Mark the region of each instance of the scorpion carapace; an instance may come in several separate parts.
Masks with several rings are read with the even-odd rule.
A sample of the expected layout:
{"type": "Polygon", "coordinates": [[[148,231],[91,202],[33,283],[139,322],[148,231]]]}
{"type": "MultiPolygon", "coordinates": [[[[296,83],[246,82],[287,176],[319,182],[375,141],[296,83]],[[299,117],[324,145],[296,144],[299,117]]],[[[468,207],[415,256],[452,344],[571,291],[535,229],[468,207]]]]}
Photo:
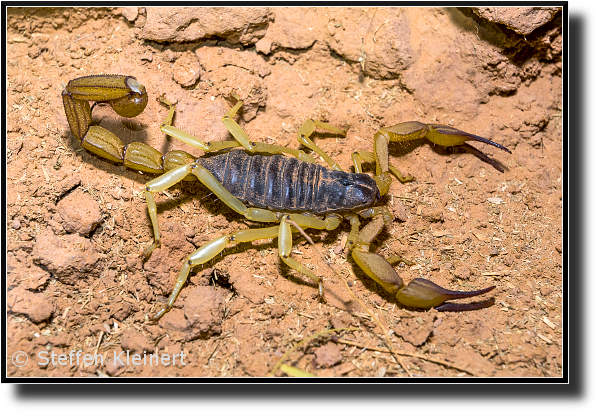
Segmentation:
{"type": "Polygon", "coordinates": [[[200,158],[195,162],[208,170],[227,191],[247,205],[278,211],[308,211],[320,215],[331,213],[341,213],[371,206],[381,198],[375,180],[366,174],[354,174],[328,169],[318,164],[310,163],[293,158],[280,155],[251,155],[242,150],[234,150],[222,154],[218,154],[205,158],[200,158]]]}
{"type": "Polygon", "coordinates": [[[145,88],[132,76],[98,75],[71,80],[62,94],[67,118],[72,132],[90,152],[131,168],[161,175],[147,183],[145,193],[155,241],[143,252],[146,259],[160,243],[160,234],[154,194],[170,187],[183,180],[196,178],[233,210],[252,221],[278,224],[268,227],[247,229],[221,236],[203,245],[186,258],[167,304],[153,319],[158,319],[171,309],[192,268],[213,259],[229,244],[278,237],[279,256],[286,264],[317,282],[322,297],[322,279],[291,257],[292,239],[291,220],[303,228],[334,230],[346,218],[352,226],[347,243],[353,258],[363,271],[405,306],[424,309],[435,308],[445,311],[473,310],[491,306],[494,302],[493,298],[480,302],[459,304],[446,301],[482,295],[492,290],[494,286],[476,291],[464,292],[447,290],[427,280],[416,278],[406,286],[387,259],[370,251],[370,244],[393,218],[387,207],[375,205],[389,189],[392,174],[402,182],[412,180],[389,163],[388,146],[391,141],[409,141],[424,138],[444,147],[466,147],[501,171],[500,165],[464,142],[474,140],[495,146],[509,152],[507,148],[486,139],[443,125],[429,125],[414,121],[384,128],[376,133],[373,152],[359,151],[351,154],[356,173],[347,173],[309,138],[318,127],[344,136],[346,131],[316,120],[308,120],[299,128],[297,140],[323,158],[330,169],[317,165],[312,157],[303,151],[277,145],[253,142],[233,118],[244,103],[236,94],[237,103],[221,119],[236,141],[205,142],[172,126],[175,107],[163,98],[158,99],[170,109],[161,128],[163,132],[208,153],[200,159],[184,151],[170,151],[164,155],[143,143],[124,145],[120,139],[106,129],[91,125],[91,101],[108,103],[121,116],[132,117],[142,112],[148,102],[145,88]],[[361,172],[363,162],[376,162],[376,173],[374,179],[361,172]],[[360,217],[373,219],[360,230],[360,217]],[[231,149],[241,147],[241,151],[231,149]]]}

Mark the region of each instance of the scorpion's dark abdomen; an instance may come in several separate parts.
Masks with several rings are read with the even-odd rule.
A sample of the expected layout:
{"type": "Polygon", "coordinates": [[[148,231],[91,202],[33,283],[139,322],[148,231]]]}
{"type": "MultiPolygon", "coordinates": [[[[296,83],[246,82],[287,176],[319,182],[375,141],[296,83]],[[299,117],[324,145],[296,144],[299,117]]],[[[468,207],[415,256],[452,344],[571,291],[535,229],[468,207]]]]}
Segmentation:
{"type": "Polygon", "coordinates": [[[250,155],[240,149],[229,152],[200,159],[199,162],[233,195],[248,205],[274,210],[305,211],[321,214],[338,211],[345,211],[368,206],[378,200],[379,195],[374,180],[365,174],[353,174],[330,170],[317,164],[300,161],[294,158],[278,155],[250,155]]]}

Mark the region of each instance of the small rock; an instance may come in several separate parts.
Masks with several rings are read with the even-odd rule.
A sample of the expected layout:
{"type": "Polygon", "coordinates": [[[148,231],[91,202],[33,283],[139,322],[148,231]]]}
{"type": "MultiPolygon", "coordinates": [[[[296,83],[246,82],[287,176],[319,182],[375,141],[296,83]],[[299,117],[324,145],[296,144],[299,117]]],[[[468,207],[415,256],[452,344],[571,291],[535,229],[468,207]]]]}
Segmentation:
{"type": "Polygon", "coordinates": [[[11,225],[12,228],[16,230],[20,229],[21,227],[20,221],[18,219],[14,219],[11,225]]]}
{"type": "Polygon", "coordinates": [[[391,210],[393,215],[398,221],[402,222],[406,222],[408,218],[406,213],[404,204],[400,201],[394,200],[393,206],[391,206],[391,210]]]}
{"type": "Polygon", "coordinates": [[[63,221],[63,226],[67,233],[77,233],[82,236],[88,236],[95,227],[102,222],[102,216],[98,204],[88,193],[84,193],[82,190],[78,189],[69,194],[58,203],[57,207],[57,211],[63,221]]]}
{"type": "Polygon", "coordinates": [[[129,22],[133,22],[137,19],[138,15],[138,8],[136,7],[124,7],[122,11],[122,14],[129,22]]]}
{"type": "Polygon", "coordinates": [[[444,220],[444,216],[442,211],[440,210],[435,211],[429,210],[422,212],[422,218],[427,221],[432,223],[443,222],[444,220]]]}
{"type": "Polygon", "coordinates": [[[141,57],[139,58],[143,61],[152,62],[153,60],[153,54],[149,51],[145,51],[147,52],[143,53],[141,57]]]}
{"type": "Polygon", "coordinates": [[[270,309],[270,316],[274,319],[279,319],[283,317],[286,313],[286,310],[284,306],[279,304],[274,304],[270,309]]]}
{"type": "Polygon", "coordinates": [[[71,285],[75,285],[81,280],[86,280],[91,276],[98,277],[103,268],[101,256],[95,249],[90,240],[75,234],[61,236],[60,238],[55,235],[51,229],[47,229],[38,235],[32,253],[34,263],[44,266],[50,272],[59,280],[64,283],[71,285]]]}
{"type": "Polygon", "coordinates": [[[332,343],[328,343],[323,346],[318,348],[315,352],[316,358],[316,362],[319,366],[326,367],[331,367],[342,361],[342,357],[341,353],[340,348],[337,344],[332,343]]]}
{"type": "Polygon", "coordinates": [[[48,281],[50,274],[46,271],[36,266],[31,266],[31,268],[27,269],[22,276],[22,281],[21,279],[20,285],[25,288],[31,290],[36,290],[40,288],[45,285],[48,281]]]}
{"type": "Polygon", "coordinates": [[[183,307],[183,312],[177,309],[173,309],[164,316],[160,321],[160,326],[169,330],[179,331],[182,335],[182,340],[189,341],[199,338],[204,339],[214,335],[219,335],[222,331],[222,321],[224,317],[224,309],[225,297],[222,288],[217,288],[209,286],[199,286],[194,289],[188,294],[183,307]]]}
{"type": "Polygon", "coordinates": [[[165,61],[169,62],[173,62],[175,61],[177,57],[175,53],[170,49],[166,49],[162,55],[162,57],[165,61]]]}
{"type": "Polygon", "coordinates": [[[186,53],[176,60],[173,67],[173,79],[183,87],[190,87],[197,83],[200,77],[200,64],[197,56],[192,53],[186,53]]]}
{"type": "Polygon", "coordinates": [[[434,316],[425,314],[421,317],[413,318],[403,318],[394,329],[395,333],[411,344],[418,347],[426,343],[427,339],[433,334],[434,324],[434,316]]]}
{"type": "Polygon", "coordinates": [[[122,348],[118,348],[114,351],[114,355],[118,356],[118,358],[110,359],[106,364],[106,370],[109,376],[116,376],[124,372],[126,368],[125,363],[126,353],[121,354],[122,348]]]}
{"type": "Polygon", "coordinates": [[[46,297],[43,293],[33,293],[19,286],[9,291],[7,295],[7,304],[11,312],[24,315],[34,323],[38,323],[46,320],[50,318],[54,310],[54,303],[46,297]]]}
{"type": "Polygon", "coordinates": [[[81,184],[81,178],[75,175],[68,175],[66,178],[60,181],[56,185],[56,189],[58,193],[58,197],[61,197],[69,191],[75,187],[81,184]]]}
{"type": "Polygon", "coordinates": [[[145,351],[146,352],[151,352],[155,349],[149,338],[148,338],[140,332],[134,329],[129,329],[123,333],[121,346],[124,350],[128,350],[134,353],[141,354],[145,351]]]}
{"type": "Polygon", "coordinates": [[[505,25],[509,28],[520,34],[527,35],[531,33],[536,29],[542,26],[551,20],[562,9],[559,7],[473,7],[472,9],[475,14],[492,22],[500,23],[505,25]]]}
{"type": "Polygon", "coordinates": [[[471,275],[471,271],[469,267],[463,264],[458,266],[454,272],[454,276],[462,280],[467,280],[469,279],[471,275]]]}
{"type": "Polygon", "coordinates": [[[122,302],[114,312],[112,316],[118,321],[122,321],[132,314],[135,310],[132,304],[128,302],[122,302]]]}

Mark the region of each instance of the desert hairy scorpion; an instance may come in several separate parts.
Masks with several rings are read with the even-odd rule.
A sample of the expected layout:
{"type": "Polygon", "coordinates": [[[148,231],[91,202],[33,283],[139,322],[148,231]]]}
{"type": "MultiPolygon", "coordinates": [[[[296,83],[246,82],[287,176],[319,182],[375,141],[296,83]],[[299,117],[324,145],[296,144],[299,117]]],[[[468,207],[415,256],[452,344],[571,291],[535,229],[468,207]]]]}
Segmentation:
{"type": "Polygon", "coordinates": [[[235,95],[237,102],[221,119],[235,140],[206,142],[172,126],[176,106],[161,97],[161,102],[170,108],[168,114],[160,128],[163,132],[207,153],[205,157],[196,157],[184,151],[175,150],[164,154],[145,144],[137,142],[126,145],[115,135],[102,127],[92,125],[90,102],[109,104],[116,113],[124,117],[135,117],[145,110],[148,99],[146,88],[132,76],[110,75],[84,76],[70,81],[62,93],[64,107],[70,128],[85,149],[99,156],[136,170],[162,175],[146,183],[145,194],[155,240],[144,252],[145,259],[160,245],[161,238],[154,194],[172,187],[182,180],[195,177],[229,207],[249,220],[277,225],[261,228],[240,230],[209,241],[187,256],[166,306],[152,318],[156,321],[172,308],[192,268],[209,261],[230,244],[278,237],[279,257],[291,268],[309,277],[317,283],[322,298],[322,278],[291,257],[292,237],[291,220],[303,228],[330,230],[336,229],[345,218],[352,226],[347,242],[354,260],[366,274],[395,296],[398,302],[405,306],[424,309],[435,308],[442,311],[474,310],[492,306],[494,299],[465,304],[453,303],[446,301],[482,295],[492,290],[494,285],[478,291],[449,291],[426,279],[417,278],[405,285],[388,260],[370,250],[370,245],[386,224],[392,223],[393,217],[387,207],[375,205],[388,190],[393,176],[403,182],[413,179],[389,164],[388,146],[390,142],[405,142],[425,138],[442,147],[460,147],[475,154],[502,172],[501,165],[465,142],[473,140],[492,145],[511,153],[508,149],[490,140],[443,125],[406,122],[382,129],[375,134],[373,152],[358,151],[351,154],[356,173],[345,172],[309,138],[317,127],[343,136],[347,132],[318,120],[308,120],[299,128],[298,141],[318,155],[328,164],[329,169],[317,164],[314,158],[303,151],[277,145],[253,142],[233,118],[244,103],[235,95]],[[364,162],[373,162],[377,165],[374,179],[361,171],[364,162]],[[370,219],[370,223],[360,229],[360,217],[370,219]]]}

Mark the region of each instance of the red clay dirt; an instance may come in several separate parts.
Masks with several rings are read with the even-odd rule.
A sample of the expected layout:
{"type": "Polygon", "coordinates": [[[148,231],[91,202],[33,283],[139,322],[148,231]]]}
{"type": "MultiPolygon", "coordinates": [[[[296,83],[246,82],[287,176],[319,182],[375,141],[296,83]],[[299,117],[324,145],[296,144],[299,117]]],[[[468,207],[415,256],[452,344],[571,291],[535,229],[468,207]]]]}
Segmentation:
{"type": "Polygon", "coordinates": [[[561,12],[554,8],[516,12],[508,16],[483,10],[443,8],[64,8],[9,8],[7,63],[7,320],[9,377],[84,376],[269,376],[297,375],[277,368],[280,363],[320,376],[437,377],[483,376],[562,377],[562,131],[561,12]],[[481,143],[472,144],[506,167],[503,174],[470,153],[452,153],[422,141],[410,146],[391,144],[391,163],[417,179],[404,185],[395,180],[383,201],[397,218],[377,239],[372,248],[384,256],[401,255],[415,264],[396,268],[405,282],[421,276],[449,289],[474,290],[494,285],[495,306],[482,310],[458,313],[406,310],[357,267],[344,249],[349,223],[331,232],[307,232],[338,275],[332,273],[300,234],[294,237],[294,258],[324,277],[326,303],[319,302],[315,283],[280,262],[275,239],[231,246],[209,263],[194,270],[173,309],[156,325],[149,321],[172,288],[185,256],[216,236],[259,225],[242,219],[197,182],[185,182],[157,195],[163,243],[144,264],[139,254],[154,240],[142,188],[153,176],[118,166],[85,151],[69,130],[60,94],[70,79],[93,74],[133,74],[147,88],[151,100],[142,116],[122,120],[104,104],[93,109],[94,123],[112,131],[126,143],[141,141],[163,152],[174,149],[195,150],[159,131],[168,110],[154,99],[162,95],[178,104],[174,125],[207,141],[232,139],[221,122],[235,91],[245,102],[238,121],[253,140],[299,148],[296,131],[309,117],[349,129],[346,137],[320,133],[315,141],[347,171],[352,169],[350,156],[355,150],[372,151],[372,138],[378,129],[410,120],[446,124],[493,140],[511,149],[512,155],[481,143]],[[28,355],[28,363],[19,367],[11,358],[18,350],[28,355]],[[353,300],[344,285],[348,285],[365,307],[353,300]],[[102,363],[91,363],[82,356],[103,357],[102,363]],[[39,365],[53,354],[57,360],[39,365]],[[150,364],[151,355],[163,360],[150,364]]]}

